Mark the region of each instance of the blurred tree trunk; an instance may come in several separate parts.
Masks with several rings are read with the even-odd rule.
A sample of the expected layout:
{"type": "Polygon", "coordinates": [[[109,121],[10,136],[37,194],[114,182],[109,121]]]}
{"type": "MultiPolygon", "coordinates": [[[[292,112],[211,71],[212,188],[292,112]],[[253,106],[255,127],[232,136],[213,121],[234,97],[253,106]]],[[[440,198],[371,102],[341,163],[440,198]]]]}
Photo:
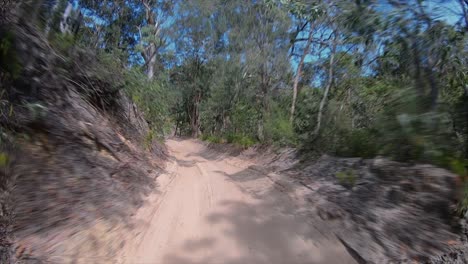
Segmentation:
{"type": "Polygon", "coordinates": [[[312,42],[313,36],[313,29],[312,25],[311,25],[306,45],[301,56],[296,73],[294,80],[293,87],[293,95],[290,113],[290,122],[292,125],[294,118],[295,110],[298,92],[298,86],[300,79],[302,75],[302,70],[304,63],[304,61],[308,53],[312,42]]]}
{"type": "Polygon", "coordinates": [[[332,49],[331,49],[329,62],[328,77],[328,81],[321,101],[319,107],[319,111],[317,117],[316,126],[314,130],[313,134],[315,137],[319,134],[321,127],[322,118],[324,110],[328,97],[329,92],[332,86],[333,86],[334,78],[334,64],[335,56],[337,45],[337,37],[335,32],[335,36],[332,45],[332,49]]]}
{"type": "Polygon", "coordinates": [[[199,136],[200,132],[200,122],[199,107],[201,100],[201,91],[197,91],[196,95],[194,97],[193,107],[191,115],[191,124],[192,136],[195,138],[199,136]]]}
{"type": "MultiPolygon", "coordinates": [[[[153,5],[152,1],[148,0],[143,0],[143,4],[145,9],[145,17],[147,25],[150,31],[149,33],[150,35],[143,52],[142,53],[145,63],[147,70],[147,76],[149,80],[152,80],[154,77],[157,60],[157,54],[160,46],[157,42],[158,40],[160,45],[161,43],[160,37],[162,28],[161,27],[162,21],[158,18],[156,13],[153,10],[153,5]]],[[[140,28],[140,41],[142,40],[143,36],[140,28]]]]}

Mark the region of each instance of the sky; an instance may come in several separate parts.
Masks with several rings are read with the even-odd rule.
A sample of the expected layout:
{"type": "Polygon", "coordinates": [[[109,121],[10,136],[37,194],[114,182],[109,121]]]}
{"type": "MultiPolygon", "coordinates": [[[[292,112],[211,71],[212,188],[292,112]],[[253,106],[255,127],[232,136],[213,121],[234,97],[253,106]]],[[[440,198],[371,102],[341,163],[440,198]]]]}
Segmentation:
{"type": "MultiPolygon", "coordinates": [[[[460,19],[461,10],[459,5],[456,0],[427,0],[424,4],[428,11],[432,14],[436,15],[435,19],[444,21],[449,24],[456,24],[460,19]]],[[[386,2],[386,0],[382,0],[381,5],[380,11],[384,13],[389,12],[391,7],[386,2]]],[[[292,59],[291,64],[293,69],[296,70],[298,64],[297,60],[292,59]]],[[[314,61],[316,58],[311,55],[307,56],[305,61],[308,62],[314,61]]]]}
{"type": "MultiPolygon", "coordinates": [[[[433,14],[437,14],[436,18],[444,21],[450,24],[454,24],[458,22],[460,18],[461,9],[459,5],[456,0],[426,0],[424,3],[426,8],[430,11],[429,13],[433,14]]],[[[386,12],[390,12],[390,7],[387,2],[387,0],[380,0],[379,2],[381,6],[380,11],[384,13],[386,12]]],[[[297,70],[297,59],[291,59],[291,66],[293,70],[297,70]]],[[[169,51],[174,51],[176,47],[174,43],[172,43],[165,49],[169,51]]],[[[306,57],[306,62],[310,62],[315,60],[318,58],[311,56],[306,57]]],[[[76,8],[80,7],[79,6],[79,0],[71,0],[76,8]]],[[[168,23],[170,24],[174,21],[170,21],[168,23]]],[[[99,20],[97,17],[95,20],[99,20]]],[[[141,57],[139,61],[142,61],[141,57]]]]}

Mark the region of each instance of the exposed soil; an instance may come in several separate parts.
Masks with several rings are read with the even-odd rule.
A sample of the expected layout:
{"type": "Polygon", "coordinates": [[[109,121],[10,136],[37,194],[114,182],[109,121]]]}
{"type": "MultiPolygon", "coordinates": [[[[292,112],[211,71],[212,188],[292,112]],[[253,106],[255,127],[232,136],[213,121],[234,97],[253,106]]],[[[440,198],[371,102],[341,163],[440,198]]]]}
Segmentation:
{"type": "Polygon", "coordinates": [[[468,263],[468,254],[466,220],[458,218],[454,210],[456,206],[458,177],[446,170],[429,165],[400,163],[383,158],[370,159],[352,158],[338,158],[325,155],[318,159],[300,161],[293,149],[260,148],[243,150],[227,145],[209,145],[211,149],[216,150],[211,156],[225,157],[230,156],[227,160],[233,165],[242,167],[249,166],[249,168],[265,175],[309,212],[312,220],[315,215],[327,222],[326,232],[336,235],[359,263],[468,263]]]}
{"type": "Polygon", "coordinates": [[[123,249],[122,263],[226,263],[231,264],[260,263],[357,263],[352,255],[333,233],[328,230],[326,223],[316,216],[289,194],[295,186],[281,185],[264,173],[250,166],[251,164],[229,155],[224,155],[212,150],[195,140],[169,140],[167,144],[173,157],[167,173],[158,177],[159,192],[152,195],[136,215],[137,227],[134,231],[138,236],[123,249]]]}

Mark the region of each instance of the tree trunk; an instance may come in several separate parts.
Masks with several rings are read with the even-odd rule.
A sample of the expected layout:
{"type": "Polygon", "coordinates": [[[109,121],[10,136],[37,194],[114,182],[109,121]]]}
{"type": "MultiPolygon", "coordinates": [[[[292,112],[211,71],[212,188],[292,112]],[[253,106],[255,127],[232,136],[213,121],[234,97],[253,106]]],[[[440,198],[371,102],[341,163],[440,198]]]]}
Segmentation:
{"type": "Polygon", "coordinates": [[[433,68],[435,67],[435,63],[431,57],[429,57],[428,60],[428,65],[425,70],[429,82],[430,88],[430,104],[429,106],[431,111],[432,111],[436,110],[438,101],[439,92],[438,85],[433,68]]]}
{"type": "MultiPolygon", "coordinates": [[[[159,36],[161,32],[161,22],[152,9],[152,7],[149,1],[145,0],[143,4],[145,7],[145,13],[147,25],[152,27],[152,36],[153,40],[149,40],[149,43],[146,43],[145,51],[143,53],[143,57],[146,63],[147,72],[147,76],[149,80],[153,80],[157,59],[158,48],[155,42],[159,36]]],[[[143,37],[140,31],[140,41],[142,41],[143,37]]]]}
{"type": "Polygon", "coordinates": [[[316,127],[313,133],[314,137],[318,136],[321,127],[321,123],[324,109],[328,96],[330,90],[333,84],[334,68],[333,66],[334,62],[336,47],[336,38],[334,43],[333,46],[330,56],[329,67],[328,76],[328,80],[324,94],[320,103],[319,110],[317,117],[317,122],[316,127]]]}
{"type": "Polygon", "coordinates": [[[62,17],[60,24],[60,29],[62,33],[66,33],[70,32],[70,16],[73,9],[73,5],[69,2],[68,2],[62,17]]]}
{"type": "Polygon", "coordinates": [[[191,123],[192,137],[196,138],[197,137],[199,136],[200,132],[200,125],[199,106],[201,99],[201,91],[198,91],[195,97],[194,96],[194,101],[192,113],[191,123]]]}
{"type": "Polygon", "coordinates": [[[147,76],[149,80],[152,80],[154,77],[155,68],[156,62],[156,47],[153,45],[155,44],[150,44],[148,55],[149,59],[147,69],[147,76]]]}
{"type": "Polygon", "coordinates": [[[259,140],[261,142],[265,140],[264,129],[264,123],[266,119],[267,114],[269,113],[268,90],[268,89],[270,82],[269,78],[266,73],[266,65],[262,66],[261,76],[260,91],[259,95],[257,95],[257,103],[260,107],[260,116],[258,120],[257,127],[257,136],[259,140]]]}
{"type": "Polygon", "coordinates": [[[292,125],[294,118],[295,110],[298,92],[298,86],[302,73],[302,69],[304,62],[305,58],[307,55],[309,51],[313,36],[313,30],[312,26],[311,26],[308,38],[307,43],[304,50],[299,62],[296,74],[293,85],[293,95],[290,113],[290,122],[292,125]]]}

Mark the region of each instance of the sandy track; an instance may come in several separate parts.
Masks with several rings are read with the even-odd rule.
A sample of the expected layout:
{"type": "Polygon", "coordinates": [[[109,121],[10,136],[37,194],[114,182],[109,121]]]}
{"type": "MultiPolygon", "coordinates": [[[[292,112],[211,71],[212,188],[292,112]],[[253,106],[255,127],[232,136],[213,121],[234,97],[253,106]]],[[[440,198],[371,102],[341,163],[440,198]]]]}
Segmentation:
{"type": "Polygon", "coordinates": [[[140,234],[134,243],[129,243],[123,254],[122,263],[174,264],[185,263],[215,264],[276,263],[282,264],[291,263],[356,263],[335,237],[316,225],[299,207],[289,195],[279,190],[270,178],[257,171],[247,168],[249,164],[243,164],[231,157],[223,157],[207,149],[195,140],[169,140],[167,143],[174,161],[168,166],[168,172],[158,178],[159,184],[158,192],[151,196],[135,217],[140,221],[140,234]]]}

